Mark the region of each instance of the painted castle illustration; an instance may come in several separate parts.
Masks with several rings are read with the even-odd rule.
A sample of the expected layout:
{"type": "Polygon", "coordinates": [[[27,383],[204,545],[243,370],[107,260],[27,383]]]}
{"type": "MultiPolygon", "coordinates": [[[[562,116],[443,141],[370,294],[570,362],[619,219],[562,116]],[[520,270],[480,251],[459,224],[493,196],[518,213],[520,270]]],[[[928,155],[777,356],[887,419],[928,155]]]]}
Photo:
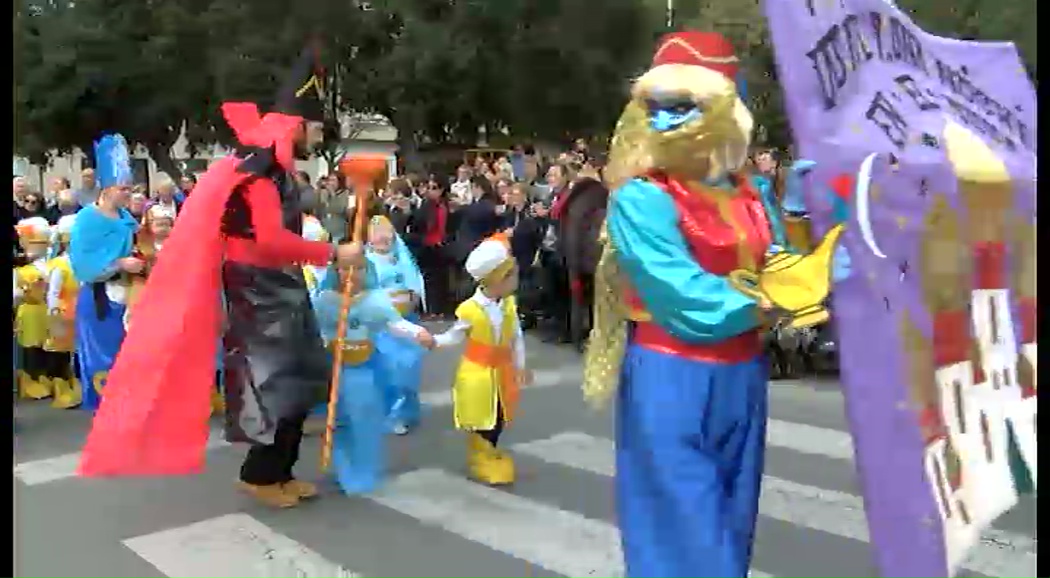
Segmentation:
{"type": "Polygon", "coordinates": [[[918,416],[925,445],[925,470],[941,515],[949,568],[954,575],[983,529],[1017,502],[1023,478],[1036,481],[1036,337],[1035,230],[1034,213],[1018,214],[1010,177],[1004,164],[979,137],[949,120],[943,138],[957,181],[959,206],[953,206],[945,195],[935,195],[923,229],[919,268],[921,297],[932,322],[932,331],[922,331],[916,320],[905,314],[900,329],[908,364],[906,376],[912,405],[918,416]]]}

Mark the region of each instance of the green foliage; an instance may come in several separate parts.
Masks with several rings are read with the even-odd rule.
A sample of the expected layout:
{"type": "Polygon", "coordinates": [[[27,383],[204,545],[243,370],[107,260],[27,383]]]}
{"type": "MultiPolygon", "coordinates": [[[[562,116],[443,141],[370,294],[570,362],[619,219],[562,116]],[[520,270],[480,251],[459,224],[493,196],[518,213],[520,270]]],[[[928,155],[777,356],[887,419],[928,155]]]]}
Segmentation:
{"type": "Polygon", "coordinates": [[[505,129],[521,136],[551,139],[606,131],[614,122],[630,76],[644,63],[644,52],[652,40],[651,12],[635,0],[607,0],[599,11],[587,0],[378,0],[365,7],[351,0],[315,0],[307,10],[289,10],[287,4],[246,0],[137,0],[78,0],[74,3],[15,0],[16,150],[39,161],[46,150],[86,149],[102,130],[120,131],[131,141],[145,145],[163,169],[176,172],[167,152],[184,125],[192,145],[231,140],[217,105],[224,100],[252,100],[266,107],[282,73],[312,34],[322,39],[332,111],[380,112],[392,120],[401,133],[402,147],[412,148],[421,143],[474,143],[481,125],[491,134],[505,129]]]}
{"type": "Polygon", "coordinates": [[[950,2],[931,2],[923,0],[898,0],[896,4],[926,31],[943,36],[964,39],[991,41],[1010,41],[1015,43],[1032,78],[1037,78],[1036,69],[1037,43],[1036,39],[1037,21],[1034,2],[1030,0],[954,0],[950,2]]]}
{"type": "MultiPolygon", "coordinates": [[[[14,0],[15,150],[39,162],[49,150],[67,151],[77,146],[90,154],[90,144],[102,130],[116,130],[145,147],[166,171],[177,173],[167,151],[184,126],[192,145],[231,140],[217,104],[227,100],[251,100],[267,106],[284,68],[289,66],[311,34],[323,40],[331,110],[384,114],[396,124],[402,149],[409,157],[419,145],[474,144],[480,126],[491,136],[505,130],[518,139],[563,140],[580,135],[607,137],[626,98],[631,78],[645,69],[657,37],[666,31],[666,0],[425,0],[313,0],[307,9],[289,10],[286,3],[251,0],[76,0],[14,0]]],[[[731,38],[740,53],[748,83],[749,104],[770,145],[785,147],[791,140],[759,0],[677,0],[674,29],[719,30],[731,38]]],[[[899,5],[929,31],[949,36],[1016,42],[1034,79],[1036,70],[1036,22],[1027,0],[955,0],[951,2],[899,0],[899,5]]]]}

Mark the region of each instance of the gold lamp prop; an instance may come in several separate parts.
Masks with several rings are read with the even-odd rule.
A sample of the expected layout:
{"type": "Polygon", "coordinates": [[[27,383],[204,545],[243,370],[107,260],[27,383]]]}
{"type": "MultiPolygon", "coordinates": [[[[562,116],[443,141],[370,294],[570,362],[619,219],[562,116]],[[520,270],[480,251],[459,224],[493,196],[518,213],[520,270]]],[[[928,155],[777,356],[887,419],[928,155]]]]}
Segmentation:
{"type": "MultiPolygon", "coordinates": [[[[363,244],[367,218],[367,209],[368,197],[378,179],[387,172],[387,158],[376,155],[360,155],[343,159],[339,165],[339,172],[350,181],[355,193],[355,219],[352,236],[353,243],[363,244]]],[[[331,375],[324,441],[322,445],[321,466],[322,472],[327,472],[331,461],[336,411],[337,407],[348,312],[353,303],[355,270],[351,269],[342,288],[340,313],[337,322],[336,338],[333,344],[333,369],[331,375]]]]}
{"type": "Polygon", "coordinates": [[[728,277],[730,284],[739,291],[757,300],[766,301],[788,313],[790,327],[803,328],[819,324],[828,320],[829,314],[824,304],[831,287],[831,271],[834,249],[844,229],[844,224],[839,224],[828,231],[814,250],[806,255],[779,253],[769,257],[764,268],[757,273],[742,269],[733,270],[728,277]]]}

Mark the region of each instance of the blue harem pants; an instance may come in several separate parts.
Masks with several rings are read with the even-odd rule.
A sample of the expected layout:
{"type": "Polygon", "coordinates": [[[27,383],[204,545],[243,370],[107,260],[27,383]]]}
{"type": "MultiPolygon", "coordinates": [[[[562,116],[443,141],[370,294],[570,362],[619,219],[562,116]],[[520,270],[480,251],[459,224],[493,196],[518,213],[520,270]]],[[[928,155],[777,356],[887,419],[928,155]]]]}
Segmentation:
{"type": "Polygon", "coordinates": [[[616,495],[627,577],[647,578],[716,577],[746,577],[750,562],[763,465],[767,411],[767,365],[761,356],[744,363],[716,364],[695,361],[630,345],[625,357],[617,411],[616,452],[616,495]]]}
{"type": "Polygon", "coordinates": [[[374,354],[369,361],[361,365],[342,365],[333,439],[332,463],[338,485],[345,494],[351,495],[367,493],[379,488],[385,466],[385,408],[381,386],[375,379],[377,360],[374,354]]]}
{"type": "Polygon", "coordinates": [[[75,340],[82,392],[82,408],[91,411],[96,410],[101,402],[106,376],[114,363],[125,336],[125,331],[123,319],[126,305],[110,301],[105,296],[104,290],[95,288],[96,284],[84,284],[78,295],[75,318],[76,325],[75,340]],[[96,304],[96,298],[104,301],[96,304]]]}

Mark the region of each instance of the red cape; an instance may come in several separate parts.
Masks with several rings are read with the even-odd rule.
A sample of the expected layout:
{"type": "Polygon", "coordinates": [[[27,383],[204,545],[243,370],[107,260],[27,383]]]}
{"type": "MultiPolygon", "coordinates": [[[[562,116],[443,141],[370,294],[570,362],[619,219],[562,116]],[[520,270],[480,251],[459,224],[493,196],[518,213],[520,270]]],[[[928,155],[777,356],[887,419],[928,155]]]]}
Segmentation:
{"type": "MultiPolygon", "coordinates": [[[[203,175],[182,208],[174,228],[158,258],[134,311],[132,323],[105,385],[103,399],[92,424],[77,472],[83,476],[181,475],[197,473],[203,470],[209,429],[210,399],[214,386],[217,347],[223,321],[221,306],[221,270],[224,245],[220,224],[231,192],[252,175],[238,172],[239,160],[232,156],[218,161],[203,175]]],[[[292,135],[302,118],[271,113],[261,118],[254,104],[230,103],[223,105],[223,113],[243,146],[273,147],[276,160],[284,167],[292,167],[292,135]]]]}

